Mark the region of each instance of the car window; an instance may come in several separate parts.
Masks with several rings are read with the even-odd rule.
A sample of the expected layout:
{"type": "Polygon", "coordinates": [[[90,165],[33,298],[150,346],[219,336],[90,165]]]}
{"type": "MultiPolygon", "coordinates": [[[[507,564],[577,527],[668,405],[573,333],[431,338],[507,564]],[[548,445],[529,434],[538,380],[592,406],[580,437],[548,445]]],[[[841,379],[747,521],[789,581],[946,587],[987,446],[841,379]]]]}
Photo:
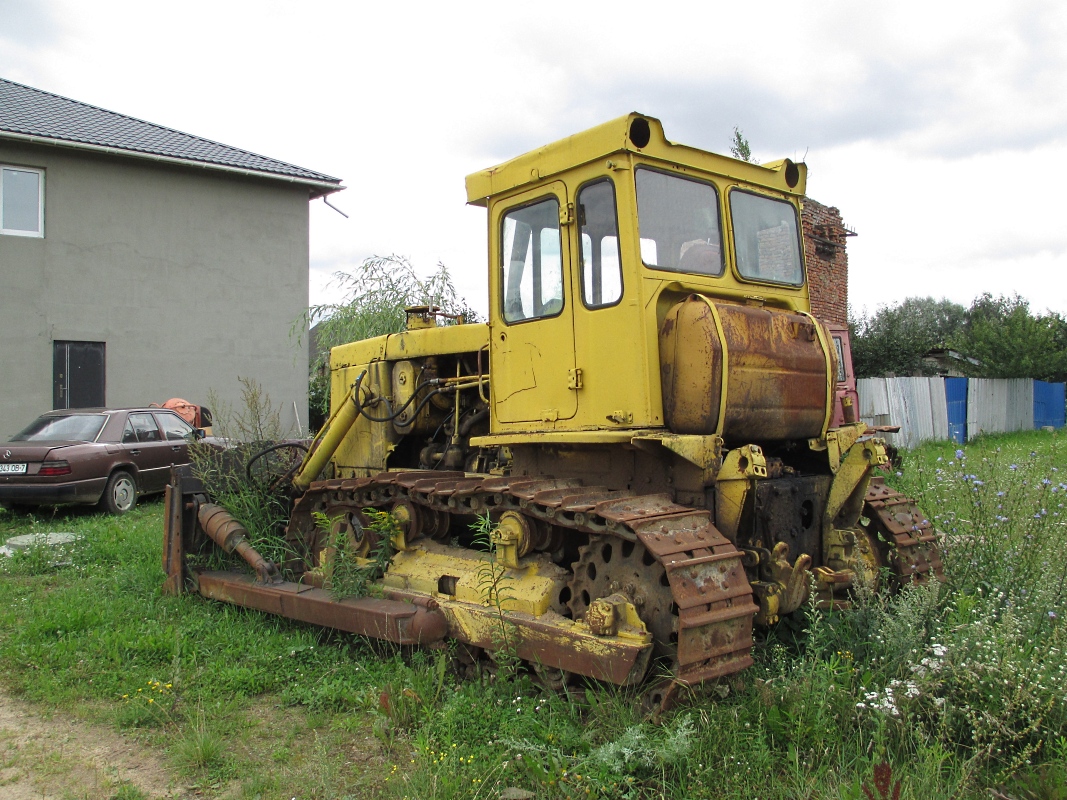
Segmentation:
{"type": "Polygon", "coordinates": [[[151,413],[134,413],[129,415],[129,423],[131,424],[136,435],[137,441],[142,443],[160,441],[161,437],[155,419],[151,413]]]}
{"type": "Polygon", "coordinates": [[[122,443],[135,443],[138,441],[132,425],[128,418],[124,427],[122,438],[122,443]]]}
{"type": "Polygon", "coordinates": [[[165,439],[170,440],[188,440],[192,438],[193,428],[182,419],[175,414],[156,414],[165,439]]]}
{"type": "Polygon", "coordinates": [[[40,417],[11,439],[11,441],[80,441],[91,442],[95,440],[107,419],[105,414],[75,414],[63,416],[44,416],[40,417]]]}

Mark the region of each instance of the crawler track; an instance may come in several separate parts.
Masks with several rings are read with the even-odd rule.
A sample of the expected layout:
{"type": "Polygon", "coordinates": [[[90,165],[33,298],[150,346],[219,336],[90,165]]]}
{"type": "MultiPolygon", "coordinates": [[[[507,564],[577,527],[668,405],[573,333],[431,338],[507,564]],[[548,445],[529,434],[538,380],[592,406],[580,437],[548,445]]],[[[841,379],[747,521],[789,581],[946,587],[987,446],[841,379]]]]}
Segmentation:
{"type": "Polygon", "coordinates": [[[572,564],[571,596],[560,599],[578,619],[592,600],[612,592],[628,593],[655,639],[655,651],[672,662],[675,681],[690,685],[739,671],[751,664],[753,614],[757,611],[739,552],[714,526],[707,511],[675,504],[667,495],[643,495],[581,485],[580,481],[484,476],[426,471],[380,473],[374,477],[316,482],[296,501],[287,534],[291,543],[309,555],[321,546],[311,514],[338,508],[391,508],[399,503],[415,509],[418,521],[410,538],[447,536],[449,518],[517,511],[549,531],[544,549],[551,550],[568,536],[581,535],[581,556],[572,564]],[[632,564],[634,550],[647,561],[649,578],[643,583],[632,564]],[[618,557],[607,554],[596,546],[616,542],[618,557]]]}
{"type": "Polygon", "coordinates": [[[918,509],[913,500],[885,485],[883,477],[872,477],[865,500],[863,513],[870,521],[870,526],[878,535],[883,552],[883,557],[900,585],[911,583],[925,583],[932,577],[937,580],[945,580],[944,571],[932,523],[918,509]]]}

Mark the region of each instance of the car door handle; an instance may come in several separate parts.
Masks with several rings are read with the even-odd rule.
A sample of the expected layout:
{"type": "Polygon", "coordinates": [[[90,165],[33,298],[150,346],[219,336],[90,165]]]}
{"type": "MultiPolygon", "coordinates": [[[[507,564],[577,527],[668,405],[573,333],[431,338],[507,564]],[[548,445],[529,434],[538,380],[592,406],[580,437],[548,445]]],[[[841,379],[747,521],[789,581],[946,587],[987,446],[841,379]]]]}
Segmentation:
{"type": "Polygon", "coordinates": [[[135,456],[140,455],[140,450],[138,449],[134,449],[130,451],[131,456],[135,456]]]}
{"type": "Polygon", "coordinates": [[[176,446],[172,446],[172,451],[176,452],[180,452],[182,448],[180,445],[174,445],[176,446]]]}

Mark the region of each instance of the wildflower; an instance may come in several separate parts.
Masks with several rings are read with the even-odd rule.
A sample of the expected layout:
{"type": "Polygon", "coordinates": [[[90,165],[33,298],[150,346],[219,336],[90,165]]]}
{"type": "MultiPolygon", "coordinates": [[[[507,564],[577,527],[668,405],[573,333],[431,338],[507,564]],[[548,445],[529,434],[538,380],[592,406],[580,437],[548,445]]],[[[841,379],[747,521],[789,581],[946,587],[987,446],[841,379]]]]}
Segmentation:
{"type": "Polygon", "coordinates": [[[955,452],[955,457],[958,459],[963,459],[964,457],[964,451],[961,449],[957,449],[955,452]]]}
{"type": "Polygon", "coordinates": [[[1057,618],[1057,614],[1053,611],[1049,610],[1051,611],[1048,611],[1048,617],[1053,620],[1057,618]]]}
{"type": "Polygon", "coordinates": [[[1016,464],[1012,464],[1010,465],[1009,466],[1009,470],[1014,471],[1015,471],[1019,468],[1016,464]]]}

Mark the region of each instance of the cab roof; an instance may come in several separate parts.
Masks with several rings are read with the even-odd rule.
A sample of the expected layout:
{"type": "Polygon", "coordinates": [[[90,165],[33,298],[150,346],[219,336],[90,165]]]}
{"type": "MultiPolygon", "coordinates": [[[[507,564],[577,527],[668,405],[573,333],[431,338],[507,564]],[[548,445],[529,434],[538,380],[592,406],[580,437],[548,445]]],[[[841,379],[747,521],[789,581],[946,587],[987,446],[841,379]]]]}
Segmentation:
{"type": "Polygon", "coordinates": [[[679,165],[794,195],[803,195],[806,187],[806,165],[786,159],[759,165],[667,141],[660,120],[637,112],[624,116],[533,150],[496,166],[468,175],[466,181],[468,204],[486,206],[488,198],[548,179],[569,169],[595,161],[632,153],[647,160],[679,165]]]}

